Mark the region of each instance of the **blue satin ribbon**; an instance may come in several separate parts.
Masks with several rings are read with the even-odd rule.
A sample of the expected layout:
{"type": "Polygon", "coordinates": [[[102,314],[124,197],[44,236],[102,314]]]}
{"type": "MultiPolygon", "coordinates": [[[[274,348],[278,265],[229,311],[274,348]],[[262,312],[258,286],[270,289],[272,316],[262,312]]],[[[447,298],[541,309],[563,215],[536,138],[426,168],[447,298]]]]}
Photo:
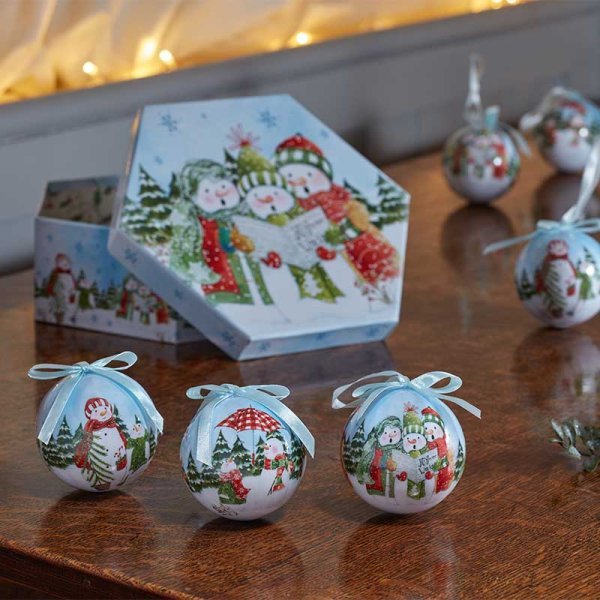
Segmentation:
{"type": "Polygon", "coordinates": [[[452,374],[441,371],[428,372],[411,380],[407,377],[395,371],[384,371],[365,376],[349,384],[338,387],[332,394],[332,409],[351,408],[358,408],[355,417],[358,421],[374,402],[390,391],[395,390],[410,389],[430,400],[443,400],[454,403],[476,417],[481,419],[481,411],[469,402],[449,394],[460,388],[463,380],[452,374]],[[372,382],[358,387],[350,394],[354,400],[344,403],[339,399],[346,391],[360,382],[381,377],[387,377],[386,381],[372,382]],[[432,387],[444,379],[449,379],[449,383],[440,387],[432,387]]]}
{"type": "Polygon", "coordinates": [[[240,387],[232,384],[204,385],[189,388],[186,394],[189,399],[199,399],[203,401],[194,418],[190,432],[195,448],[194,458],[205,465],[212,466],[212,453],[215,424],[215,412],[218,406],[224,401],[231,398],[240,398],[265,408],[278,417],[300,440],[310,455],[314,458],[315,446],[314,438],[308,429],[302,422],[281,400],[289,396],[290,392],[286,386],[272,384],[240,387]]]}
{"type": "Polygon", "coordinates": [[[577,231],[583,233],[591,233],[600,231],[600,218],[594,218],[573,222],[542,220],[538,221],[535,230],[525,235],[507,239],[496,242],[489,245],[484,249],[483,254],[485,255],[531,240],[536,237],[550,233],[561,233],[573,231],[577,231]]]}
{"type": "Polygon", "coordinates": [[[163,418],[157,410],[144,388],[131,378],[119,372],[132,366],[137,360],[137,356],[132,352],[127,351],[100,359],[90,364],[84,361],[72,365],[52,364],[37,364],[28,371],[28,376],[33,379],[40,380],[47,380],[65,378],[38,434],[38,439],[45,444],[48,443],[65,409],[71,394],[83,377],[88,374],[95,374],[106,378],[128,392],[155,425],[161,434],[163,430],[163,418]],[[126,363],[121,366],[109,366],[113,361],[126,363]]]}

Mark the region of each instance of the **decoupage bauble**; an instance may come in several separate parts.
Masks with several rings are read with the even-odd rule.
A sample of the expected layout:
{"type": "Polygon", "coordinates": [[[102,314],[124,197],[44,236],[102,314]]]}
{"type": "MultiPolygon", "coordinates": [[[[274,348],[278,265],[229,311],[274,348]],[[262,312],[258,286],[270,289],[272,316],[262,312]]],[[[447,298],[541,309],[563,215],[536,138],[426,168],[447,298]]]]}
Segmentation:
{"type": "MultiPolygon", "coordinates": [[[[447,377],[451,378],[451,384],[440,391],[450,391],[460,387],[460,378],[441,372],[433,372],[411,381],[399,374],[393,374],[387,383],[362,386],[354,393],[368,398],[350,417],[345,427],[342,440],[342,464],[347,478],[357,495],[368,503],[383,511],[402,514],[422,512],[438,504],[453,491],[461,477],[465,466],[466,444],[461,426],[454,414],[432,391],[429,386],[447,377]]],[[[455,399],[476,416],[480,414],[476,408],[459,399],[455,399]]],[[[334,408],[343,408],[341,404],[336,405],[339,387],[334,394],[334,408]]],[[[391,374],[386,372],[362,379],[391,374]]],[[[356,401],[346,406],[356,406],[356,401]]]]}
{"type": "MultiPolygon", "coordinates": [[[[290,392],[282,386],[239,387],[224,383],[224,386],[206,386],[213,391],[207,395],[204,403],[188,427],[182,440],[180,454],[184,478],[195,499],[207,509],[220,516],[236,520],[249,520],[261,518],[283,506],[295,493],[302,479],[306,464],[306,444],[296,435],[299,430],[306,443],[306,429],[289,409],[278,401],[290,392]],[[204,459],[198,449],[198,441],[204,444],[204,459]],[[276,392],[277,397],[269,396],[269,390],[276,392]]],[[[201,388],[193,388],[187,392],[190,398],[203,398],[201,388]]]]}
{"type": "Polygon", "coordinates": [[[106,366],[110,361],[119,360],[133,364],[137,358],[133,353],[127,352],[91,364],[81,363],[72,366],[58,365],[37,365],[30,370],[29,376],[36,379],[64,378],[47,393],[42,402],[37,416],[38,444],[42,457],[51,471],[64,482],[77,489],[95,492],[111,491],[133,482],[143,473],[153,458],[162,429],[162,420],[146,391],[131,378],[106,366]]]}
{"type": "Polygon", "coordinates": [[[443,156],[444,173],[449,184],[455,192],[472,203],[488,204],[503,194],[513,185],[520,170],[520,159],[518,150],[511,136],[500,127],[490,129],[468,126],[452,134],[446,143],[443,156]]]}
{"type": "Polygon", "coordinates": [[[555,87],[544,99],[539,108],[521,118],[520,126],[523,131],[531,130],[543,157],[559,171],[569,173],[576,173],[582,171],[588,159],[593,145],[600,133],[600,109],[576,91],[555,87]]]}
{"type": "Polygon", "coordinates": [[[600,246],[594,238],[573,228],[568,230],[555,229],[540,233],[531,239],[521,252],[515,268],[515,281],[519,297],[528,311],[542,322],[553,327],[563,328],[579,324],[595,316],[600,310],[600,246]]]}

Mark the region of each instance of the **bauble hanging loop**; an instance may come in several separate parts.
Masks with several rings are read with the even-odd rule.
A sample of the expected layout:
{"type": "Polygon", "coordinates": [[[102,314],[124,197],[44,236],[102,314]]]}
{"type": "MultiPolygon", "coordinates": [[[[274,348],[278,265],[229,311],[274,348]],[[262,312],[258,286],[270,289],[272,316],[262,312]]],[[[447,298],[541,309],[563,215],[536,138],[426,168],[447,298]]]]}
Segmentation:
{"type": "Polygon", "coordinates": [[[344,429],[342,441],[342,464],[347,478],[357,495],[375,507],[388,512],[406,514],[424,511],[438,504],[454,489],[464,470],[466,454],[466,442],[458,420],[444,402],[453,402],[480,419],[481,412],[469,402],[451,395],[463,384],[460,378],[449,373],[438,371],[426,373],[412,380],[394,371],[385,371],[363,377],[333,391],[332,408],[355,408],[344,429]],[[340,399],[349,389],[364,381],[370,381],[353,390],[351,402],[345,403],[340,399]],[[434,387],[446,378],[450,381],[442,387],[434,387]]]}

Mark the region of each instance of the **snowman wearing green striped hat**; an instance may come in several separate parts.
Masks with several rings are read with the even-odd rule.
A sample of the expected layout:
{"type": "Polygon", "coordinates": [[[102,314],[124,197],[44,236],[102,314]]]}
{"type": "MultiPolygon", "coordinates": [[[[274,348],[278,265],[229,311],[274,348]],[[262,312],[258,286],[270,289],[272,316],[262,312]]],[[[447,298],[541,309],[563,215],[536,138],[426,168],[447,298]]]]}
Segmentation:
{"type": "MultiPolygon", "coordinates": [[[[270,161],[249,144],[241,148],[237,163],[238,187],[247,209],[254,218],[282,227],[290,221],[304,212],[289,189],[284,178],[280,175],[270,161]]],[[[300,298],[312,298],[327,302],[333,302],[343,294],[335,285],[320,263],[320,259],[326,260],[335,258],[335,253],[331,254],[323,247],[318,247],[315,257],[315,263],[307,269],[291,264],[287,265],[298,287],[300,298]]],[[[282,257],[273,249],[260,260],[267,266],[278,270],[282,264],[282,257]]]]}

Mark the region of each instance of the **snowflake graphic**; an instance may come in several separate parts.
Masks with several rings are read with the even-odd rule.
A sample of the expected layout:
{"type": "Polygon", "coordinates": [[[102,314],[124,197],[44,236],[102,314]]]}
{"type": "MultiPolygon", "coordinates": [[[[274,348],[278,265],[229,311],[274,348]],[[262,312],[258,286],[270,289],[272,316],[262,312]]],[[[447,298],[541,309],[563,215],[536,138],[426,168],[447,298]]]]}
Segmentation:
{"type": "Polygon", "coordinates": [[[51,234],[48,234],[46,237],[46,238],[48,242],[52,242],[54,238],[55,237],[51,234]]]}
{"type": "Polygon", "coordinates": [[[163,159],[159,155],[155,155],[154,158],[155,163],[159,165],[162,165],[163,163],[163,159]]]}
{"type": "Polygon", "coordinates": [[[234,336],[228,331],[224,331],[221,333],[221,337],[229,349],[234,349],[236,344],[234,336]]]}
{"type": "Polygon", "coordinates": [[[173,117],[169,112],[165,114],[161,114],[159,124],[167,129],[169,133],[174,133],[179,131],[179,121],[173,117]]]}
{"type": "Polygon", "coordinates": [[[317,341],[321,341],[326,339],[328,335],[328,332],[321,332],[317,334],[316,334],[315,338],[317,341]]]}
{"type": "Polygon", "coordinates": [[[372,326],[366,329],[365,335],[367,339],[373,339],[377,337],[378,337],[379,331],[379,330],[376,326],[372,326]]]}
{"type": "Polygon", "coordinates": [[[260,137],[249,131],[245,131],[242,125],[238,123],[236,126],[232,127],[226,137],[232,143],[227,147],[231,150],[239,150],[244,147],[248,147],[249,146],[258,149],[257,141],[259,141],[260,137]]]}
{"type": "Polygon", "coordinates": [[[259,113],[258,122],[270,129],[276,127],[278,122],[276,116],[267,109],[259,113]]]}
{"type": "Polygon", "coordinates": [[[202,119],[206,119],[208,118],[206,113],[204,112],[202,113],[200,114],[202,115],[200,115],[202,119]]]}
{"type": "Polygon", "coordinates": [[[78,241],[74,246],[76,253],[81,255],[84,251],[84,247],[81,241],[78,241]]]}
{"type": "Polygon", "coordinates": [[[97,323],[98,318],[96,314],[93,314],[91,318],[91,320],[93,323],[97,323]]]}
{"type": "Polygon", "coordinates": [[[96,274],[98,274],[98,275],[102,273],[102,267],[97,267],[96,270],[96,274]]]}
{"type": "Polygon", "coordinates": [[[107,319],[106,324],[108,327],[112,327],[113,325],[113,324],[112,320],[108,320],[107,319]]]}
{"type": "Polygon", "coordinates": [[[125,250],[125,260],[131,263],[132,264],[136,264],[138,257],[137,252],[129,248],[128,248],[126,249],[125,250]]]}
{"type": "Polygon", "coordinates": [[[323,128],[320,132],[321,137],[325,139],[329,138],[329,134],[328,130],[324,129],[323,128]]]}
{"type": "Polygon", "coordinates": [[[184,295],[183,296],[183,292],[179,289],[175,289],[174,292],[175,297],[180,300],[182,300],[184,295]]]}
{"type": "Polygon", "coordinates": [[[269,350],[271,346],[270,342],[264,341],[258,345],[259,352],[265,352],[269,350]]]}

